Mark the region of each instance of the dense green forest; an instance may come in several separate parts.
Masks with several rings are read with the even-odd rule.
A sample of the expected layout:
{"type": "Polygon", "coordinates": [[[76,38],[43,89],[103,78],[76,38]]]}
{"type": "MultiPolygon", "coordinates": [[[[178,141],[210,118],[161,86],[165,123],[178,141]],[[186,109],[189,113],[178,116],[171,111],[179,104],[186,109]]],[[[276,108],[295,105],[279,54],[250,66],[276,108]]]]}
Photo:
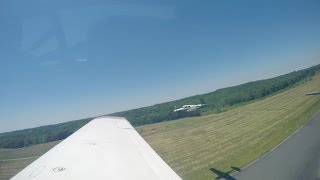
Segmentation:
{"type": "Polygon", "coordinates": [[[269,79],[256,81],[243,84],[236,86],[221,89],[208,93],[189,97],[174,101],[158,104],[151,106],[115,113],[111,115],[126,117],[134,126],[136,126],[177,119],[188,116],[199,116],[203,113],[207,112],[217,113],[222,111],[231,106],[241,103],[259,99],[265,97],[296,84],[296,83],[310,79],[320,67],[320,65],[306,69],[292,72],[284,75],[269,79]],[[187,104],[197,104],[200,103],[208,105],[198,111],[188,112],[183,112],[177,113],[173,112],[174,108],[187,104]]]}
{"type": "MultiPolygon", "coordinates": [[[[319,65],[306,69],[292,72],[288,74],[265,80],[261,80],[247,83],[240,85],[221,89],[208,93],[189,97],[174,101],[158,104],[151,106],[110,114],[110,115],[126,117],[132,125],[136,126],[172,120],[190,116],[199,116],[204,113],[218,113],[228,108],[238,104],[255,100],[260,99],[278,92],[287,88],[291,87],[300,82],[307,81],[314,75],[316,71],[320,69],[320,65],[319,65]],[[175,107],[179,107],[185,104],[197,104],[199,103],[206,104],[208,105],[199,110],[190,112],[181,112],[177,113],[173,112],[175,107]]],[[[59,124],[9,132],[0,134],[0,148],[16,148],[28,146],[41,143],[64,139],[94,118],[88,118],[59,124]]]]}
{"type": "Polygon", "coordinates": [[[27,129],[9,132],[0,134],[0,147],[3,148],[17,148],[29,146],[31,145],[60,140],[64,139],[80,128],[94,118],[85,118],[87,119],[83,119],[74,121],[69,121],[69,122],[52,125],[42,126],[34,128],[27,129]]]}

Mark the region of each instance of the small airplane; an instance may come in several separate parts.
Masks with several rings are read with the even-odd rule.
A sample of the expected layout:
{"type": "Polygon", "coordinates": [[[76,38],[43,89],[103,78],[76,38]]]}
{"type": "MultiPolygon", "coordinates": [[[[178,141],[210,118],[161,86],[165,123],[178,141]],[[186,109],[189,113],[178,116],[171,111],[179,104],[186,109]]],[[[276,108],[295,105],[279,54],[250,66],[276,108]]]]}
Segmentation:
{"type": "Polygon", "coordinates": [[[184,105],[180,108],[174,110],[174,112],[185,111],[189,111],[187,112],[192,111],[193,111],[202,107],[206,105],[207,104],[197,104],[195,105],[184,105]]]}
{"type": "Polygon", "coordinates": [[[306,93],[306,95],[320,95],[320,92],[309,92],[311,93],[306,93]]]}

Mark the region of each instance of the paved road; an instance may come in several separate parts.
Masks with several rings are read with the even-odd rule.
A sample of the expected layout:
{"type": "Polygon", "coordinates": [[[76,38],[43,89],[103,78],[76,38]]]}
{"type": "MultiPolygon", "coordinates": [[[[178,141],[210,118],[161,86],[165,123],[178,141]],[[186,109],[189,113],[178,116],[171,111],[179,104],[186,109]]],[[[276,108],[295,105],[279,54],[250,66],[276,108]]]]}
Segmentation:
{"type": "Polygon", "coordinates": [[[260,159],[247,168],[242,171],[232,176],[238,180],[320,180],[320,113],[318,113],[302,128],[296,133],[273,151],[264,156],[260,159]]]}

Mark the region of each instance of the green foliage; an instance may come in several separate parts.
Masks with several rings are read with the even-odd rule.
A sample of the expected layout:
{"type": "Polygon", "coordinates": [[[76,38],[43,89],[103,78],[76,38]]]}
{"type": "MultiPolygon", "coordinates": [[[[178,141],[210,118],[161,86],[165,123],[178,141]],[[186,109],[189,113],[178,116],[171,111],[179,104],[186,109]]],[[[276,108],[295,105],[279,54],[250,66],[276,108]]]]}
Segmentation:
{"type": "Polygon", "coordinates": [[[284,75],[269,79],[246,83],[241,85],[220,89],[210,93],[189,97],[178,100],[141,108],[120,112],[115,113],[111,115],[125,117],[135,126],[156,123],[164,121],[168,121],[185,117],[198,116],[205,112],[210,112],[217,113],[225,111],[229,107],[241,103],[263,98],[293,85],[301,81],[312,77],[315,73],[315,71],[320,69],[320,65],[309,68],[284,75]],[[188,112],[184,112],[174,113],[173,110],[177,107],[187,104],[197,104],[199,103],[208,105],[198,111],[188,112]]]}
{"type": "Polygon", "coordinates": [[[312,80],[304,83],[300,83],[289,89],[280,92],[266,98],[249,103],[242,103],[241,107],[231,108],[226,112],[196,117],[182,119],[174,121],[136,127],[136,130],[173,170],[184,180],[192,179],[211,180],[215,179],[217,174],[211,172],[210,168],[215,168],[225,172],[231,170],[230,167],[243,167],[271,149],[284,140],[307,121],[316,113],[320,111],[320,97],[303,95],[307,92],[320,89],[320,73],[312,77],[312,80]]]}
{"type": "Polygon", "coordinates": [[[1,133],[0,136],[0,147],[3,148],[18,148],[32,145],[59,140],[65,139],[66,138],[74,132],[94,118],[88,118],[86,119],[85,119],[74,121],[67,122],[54,125],[43,126],[35,128],[21,130],[5,133],[1,133]]]}
{"type": "MultiPolygon", "coordinates": [[[[156,123],[178,119],[185,117],[199,116],[203,113],[209,113],[207,112],[217,113],[224,112],[230,107],[238,104],[255,100],[271,95],[304,80],[310,79],[314,75],[316,71],[320,69],[320,65],[316,66],[270,79],[246,83],[241,85],[220,89],[210,93],[189,97],[174,101],[158,104],[151,106],[110,114],[114,116],[121,116],[127,118],[133,126],[137,126],[156,123]],[[199,103],[208,105],[198,111],[186,112],[173,112],[174,108],[187,104],[197,104],[199,103]]],[[[94,118],[85,119],[58,124],[10,132],[0,134],[0,147],[5,148],[16,148],[28,146],[41,143],[64,139],[94,118]]]]}

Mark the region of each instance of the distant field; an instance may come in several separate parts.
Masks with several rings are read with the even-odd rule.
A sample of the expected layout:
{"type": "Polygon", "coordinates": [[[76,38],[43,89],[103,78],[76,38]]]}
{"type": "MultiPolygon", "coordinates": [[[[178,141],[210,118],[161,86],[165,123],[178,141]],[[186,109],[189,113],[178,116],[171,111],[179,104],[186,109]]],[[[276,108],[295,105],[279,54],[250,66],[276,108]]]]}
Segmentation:
{"type": "Polygon", "coordinates": [[[61,141],[56,141],[54,142],[46,143],[23,148],[13,149],[0,149],[0,180],[7,180],[11,178],[12,176],[16,174],[25,167],[35,160],[40,156],[49,150],[61,141]]]}
{"type": "MultiPolygon", "coordinates": [[[[286,138],[314,114],[320,110],[320,96],[305,96],[306,92],[316,91],[320,90],[320,75],[315,75],[312,80],[296,87],[262,100],[221,113],[198,117],[184,119],[137,127],[136,129],[166,162],[184,179],[213,179],[217,176],[209,169],[214,168],[224,172],[231,170],[231,167],[243,167],[272,148],[286,138]]],[[[53,142],[19,149],[0,149],[0,180],[8,179],[59,142],[53,142]]]]}
{"type": "Polygon", "coordinates": [[[320,110],[320,96],[306,96],[305,93],[307,92],[320,90],[320,76],[318,73],[312,80],[301,85],[260,101],[255,102],[223,113],[193,118],[189,118],[156,124],[141,126],[136,128],[139,132],[156,151],[183,179],[213,179],[217,175],[209,169],[214,168],[224,172],[231,170],[231,167],[243,167],[281,142],[311,117],[315,113],[320,110]]]}

